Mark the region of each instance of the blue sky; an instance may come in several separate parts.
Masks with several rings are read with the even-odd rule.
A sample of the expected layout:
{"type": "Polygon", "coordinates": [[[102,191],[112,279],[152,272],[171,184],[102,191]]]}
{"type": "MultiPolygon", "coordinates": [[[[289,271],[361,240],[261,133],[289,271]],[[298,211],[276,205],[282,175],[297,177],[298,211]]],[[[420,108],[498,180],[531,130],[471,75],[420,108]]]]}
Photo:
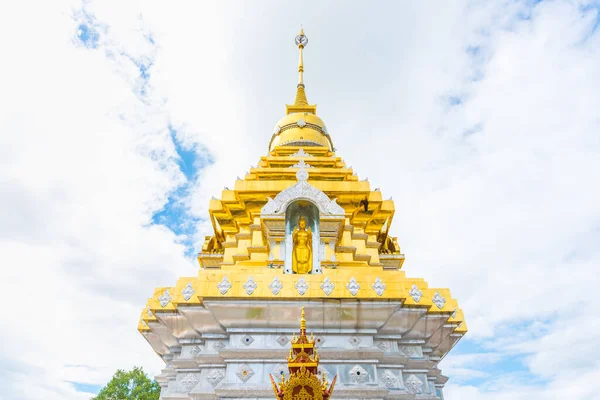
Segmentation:
{"type": "Polygon", "coordinates": [[[367,4],[332,2],[289,2],[220,2],[134,3],[65,0],[57,2],[25,2],[3,5],[0,14],[0,43],[3,49],[0,108],[0,184],[3,190],[0,218],[0,249],[9,267],[0,271],[5,297],[14,305],[3,317],[9,327],[0,342],[0,396],[7,399],[88,399],[118,370],[140,365],[155,375],[163,365],[135,329],[140,309],[155,287],[173,284],[179,276],[193,276],[198,269],[194,256],[211,227],[206,215],[209,202],[265,155],[272,128],[294,97],[297,55],[292,41],[301,23],[310,41],[304,56],[308,100],[317,103],[340,155],[365,179],[397,202],[393,230],[406,256],[406,274],[425,278],[433,286],[450,287],[465,313],[470,331],[440,366],[450,380],[445,389],[446,399],[591,399],[600,391],[599,351],[592,334],[600,324],[594,301],[598,282],[600,224],[599,153],[600,66],[599,3],[594,1],[535,1],[367,4]]]}

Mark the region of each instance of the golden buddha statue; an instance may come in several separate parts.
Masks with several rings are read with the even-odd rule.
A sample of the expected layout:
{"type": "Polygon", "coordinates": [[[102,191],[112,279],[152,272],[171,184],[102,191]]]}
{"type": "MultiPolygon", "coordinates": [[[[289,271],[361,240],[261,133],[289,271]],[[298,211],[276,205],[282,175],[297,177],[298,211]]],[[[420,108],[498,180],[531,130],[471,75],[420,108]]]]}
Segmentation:
{"type": "Polygon", "coordinates": [[[292,237],[293,241],[292,264],[292,270],[298,274],[306,274],[312,271],[312,234],[310,226],[307,229],[307,222],[304,216],[301,216],[298,221],[298,225],[294,229],[292,237]]]}

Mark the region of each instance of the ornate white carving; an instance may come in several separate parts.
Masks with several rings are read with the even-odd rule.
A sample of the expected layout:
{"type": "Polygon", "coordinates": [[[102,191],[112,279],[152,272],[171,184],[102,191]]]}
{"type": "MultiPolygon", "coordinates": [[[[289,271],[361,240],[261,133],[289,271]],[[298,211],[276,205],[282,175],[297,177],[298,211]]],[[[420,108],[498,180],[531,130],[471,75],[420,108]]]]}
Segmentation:
{"type": "Polygon", "coordinates": [[[194,357],[195,357],[199,354],[200,354],[202,350],[200,346],[196,345],[190,352],[190,354],[194,357]]]}
{"type": "Polygon", "coordinates": [[[185,300],[188,301],[189,301],[195,292],[192,286],[192,282],[188,283],[186,287],[182,290],[182,294],[185,300]]]}
{"type": "Polygon", "coordinates": [[[355,365],[349,372],[350,376],[350,380],[354,383],[361,384],[365,382],[368,378],[368,372],[363,368],[359,365],[355,365]]]}
{"type": "Polygon", "coordinates": [[[302,158],[299,162],[289,167],[290,168],[301,168],[299,169],[308,168],[313,168],[312,166],[306,163],[305,162],[302,158]]]}
{"type": "Polygon", "coordinates": [[[418,289],[418,287],[414,284],[413,283],[411,290],[410,289],[409,294],[413,299],[414,301],[418,303],[420,300],[422,296],[422,291],[418,289]]]}
{"type": "Polygon", "coordinates": [[[432,302],[440,309],[441,309],[445,306],[444,305],[446,302],[445,298],[438,292],[436,291],[432,299],[432,302]]]}
{"type": "Polygon", "coordinates": [[[223,380],[225,376],[223,372],[220,370],[214,370],[205,378],[208,383],[215,387],[223,380]]]}
{"type": "Polygon", "coordinates": [[[188,391],[189,391],[198,384],[199,380],[199,379],[195,374],[189,373],[181,380],[181,385],[188,391]]]}
{"type": "Polygon", "coordinates": [[[255,281],[254,281],[252,277],[249,277],[247,281],[245,282],[243,286],[245,290],[248,295],[251,295],[257,287],[257,285],[255,281]]]}
{"type": "Polygon", "coordinates": [[[393,388],[398,386],[398,381],[399,381],[398,377],[393,374],[390,370],[385,370],[380,379],[383,384],[388,388],[393,388]]]}
{"type": "Polygon", "coordinates": [[[141,320],[142,326],[147,327],[148,327],[147,323],[143,320],[141,320]]]}
{"type": "Polygon", "coordinates": [[[153,316],[153,314],[149,305],[147,307],[147,314],[149,318],[152,318],[153,316]]]}
{"type": "Polygon", "coordinates": [[[215,341],[212,346],[215,351],[218,352],[225,348],[227,346],[221,341],[215,341]]]}
{"type": "Polygon", "coordinates": [[[353,336],[348,339],[349,343],[355,347],[356,347],[360,344],[361,340],[360,338],[356,336],[353,336]]]}
{"type": "Polygon", "coordinates": [[[305,278],[300,278],[298,282],[295,285],[295,287],[300,295],[304,295],[309,287],[307,282],[303,279],[305,278]]]}
{"type": "Polygon", "coordinates": [[[329,296],[333,290],[335,286],[333,282],[331,282],[329,277],[326,277],[323,282],[320,286],[323,291],[326,295],[327,296],[329,296]]]}
{"type": "Polygon", "coordinates": [[[278,295],[283,286],[283,283],[277,278],[279,277],[274,277],[273,281],[270,283],[269,287],[274,295],[278,295]]]}
{"type": "Polygon", "coordinates": [[[294,185],[280,192],[274,199],[268,198],[267,203],[261,210],[261,214],[284,214],[288,204],[296,200],[301,199],[307,200],[317,205],[321,213],[327,215],[345,215],[344,209],[337,204],[337,199],[332,200],[322,191],[313,186],[307,182],[308,177],[308,173],[305,168],[307,166],[302,159],[294,168],[299,168],[296,174],[298,182],[294,185]]]}
{"type": "Polygon", "coordinates": [[[313,155],[309,153],[306,153],[303,148],[300,148],[297,152],[291,155],[291,157],[313,157],[313,155]]]}
{"type": "Polygon", "coordinates": [[[303,119],[299,119],[297,122],[298,127],[303,128],[305,125],[306,127],[306,123],[303,119]]]}
{"type": "Polygon", "coordinates": [[[420,357],[420,354],[412,347],[406,346],[402,346],[400,349],[400,351],[410,358],[416,358],[420,357]]]}
{"type": "Polygon", "coordinates": [[[414,375],[410,375],[405,381],[405,385],[408,392],[412,394],[417,394],[422,393],[422,389],[423,383],[419,378],[414,375]]]}
{"type": "Polygon", "coordinates": [[[289,342],[289,338],[286,335],[282,334],[276,340],[279,345],[284,346],[289,342]]]}
{"type": "Polygon", "coordinates": [[[352,296],[356,296],[360,288],[360,284],[358,283],[354,277],[352,277],[348,283],[346,285],[347,289],[349,290],[352,295],[352,296]]]}
{"type": "Polygon", "coordinates": [[[169,291],[169,289],[166,289],[164,293],[158,298],[160,305],[164,308],[172,299],[172,297],[169,291]]]}
{"type": "Polygon", "coordinates": [[[254,375],[254,371],[251,369],[249,365],[245,364],[241,366],[240,366],[236,374],[240,380],[244,383],[245,383],[254,375]]]}
{"type": "Polygon", "coordinates": [[[231,287],[232,285],[230,281],[228,280],[227,276],[224,276],[219,284],[217,284],[218,289],[219,289],[221,294],[224,295],[226,294],[231,287]]]}
{"type": "Polygon", "coordinates": [[[391,345],[389,342],[385,341],[381,341],[376,344],[376,345],[379,349],[385,352],[389,352],[391,349],[391,345]]]}
{"type": "Polygon", "coordinates": [[[254,341],[253,337],[249,335],[244,335],[246,336],[242,337],[241,342],[247,346],[250,346],[254,341]]]}
{"type": "Polygon", "coordinates": [[[386,286],[379,277],[377,277],[375,283],[372,284],[372,287],[378,296],[382,296],[386,288],[386,286]]]}

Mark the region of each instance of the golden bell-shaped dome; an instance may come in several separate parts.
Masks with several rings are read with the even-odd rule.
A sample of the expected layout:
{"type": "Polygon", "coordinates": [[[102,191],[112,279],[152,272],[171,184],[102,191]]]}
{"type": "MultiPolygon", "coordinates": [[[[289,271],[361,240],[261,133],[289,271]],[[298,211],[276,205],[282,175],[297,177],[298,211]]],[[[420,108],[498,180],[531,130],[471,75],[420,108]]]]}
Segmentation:
{"type": "Polygon", "coordinates": [[[276,147],[283,146],[316,146],[325,147],[333,151],[333,145],[324,122],[316,114],[316,105],[310,105],[307,100],[303,78],[304,67],[303,64],[303,50],[308,41],[302,30],[296,38],[296,43],[299,49],[299,64],[298,69],[299,77],[294,105],[286,105],[286,115],[276,124],[271,141],[269,145],[269,151],[273,151],[276,147]]]}
{"type": "Polygon", "coordinates": [[[334,150],[324,122],[316,115],[309,112],[295,112],[285,116],[279,121],[275,127],[272,139],[269,148],[270,151],[279,146],[319,146],[326,147],[330,150],[334,150]]]}

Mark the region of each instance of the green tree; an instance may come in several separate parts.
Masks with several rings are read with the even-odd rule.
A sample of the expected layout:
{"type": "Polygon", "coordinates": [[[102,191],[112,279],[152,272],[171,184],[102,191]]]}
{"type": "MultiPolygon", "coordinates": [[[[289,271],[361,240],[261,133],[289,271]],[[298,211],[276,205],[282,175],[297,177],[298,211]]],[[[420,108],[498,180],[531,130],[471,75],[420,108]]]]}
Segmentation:
{"type": "Polygon", "coordinates": [[[160,395],[160,387],[156,381],[151,379],[143,372],[142,368],[135,367],[130,371],[118,370],[104,388],[97,395],[90,400],[158,400],[160,395]]]}

